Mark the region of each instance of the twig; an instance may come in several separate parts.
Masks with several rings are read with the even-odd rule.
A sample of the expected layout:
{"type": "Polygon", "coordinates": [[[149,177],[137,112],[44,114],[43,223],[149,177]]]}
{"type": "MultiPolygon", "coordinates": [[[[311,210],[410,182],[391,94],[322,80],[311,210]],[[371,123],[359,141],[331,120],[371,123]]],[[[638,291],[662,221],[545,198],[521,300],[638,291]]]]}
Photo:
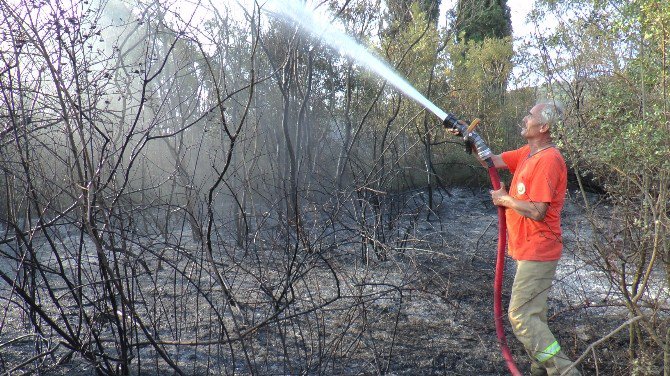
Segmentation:
{"type": "Polygon", "coordinates": [[[578,359],[574,362],[559,375],[563,376],[568,374],[568,372],[582,362],[590,352],[594,352],[595,347],[600,344],[607,340],[624,328],[636,322],[644,317],[640,315],[632,318],[628,320],[612,331],[605,336],[594,342],[590,345],[588,347],[578,359]]]}
{"type": "Polygon", "coordinates": [[[43,358],[53,354],[60,346],[62,344],[58,343],[55,347],[45,352],[36,355],[22,363],[11,369],[2,374],[3,376],[6,375],[11,375],[16,371],[20,369],[41,358],[43,358]]]}
{"type": "Polygon", "coordinates": [[[0,349],[13,343],[16,342],[20,341],[26,338],[32,337],[39,336],[38,334],[29,334],[14,338],[4,343],[0,343],[0,349]]]}

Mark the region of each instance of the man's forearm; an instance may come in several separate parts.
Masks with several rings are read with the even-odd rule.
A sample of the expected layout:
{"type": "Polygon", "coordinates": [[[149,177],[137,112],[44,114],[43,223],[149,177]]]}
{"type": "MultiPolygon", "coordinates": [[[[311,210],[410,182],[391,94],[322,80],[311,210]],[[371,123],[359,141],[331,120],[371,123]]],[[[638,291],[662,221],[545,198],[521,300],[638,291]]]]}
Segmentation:
{"type": "Polygon", "coordinates": [[[516,199],[509,195],[505,195],[498,198],[494,201],[494,204],[508,208],[513,210],[524,217],[532,219],[536,221],[541,221],[545,218],[548,205],[542,202],[530,202],[516,199]]]}
{"type": "MultiPolygon", "coordinates": [[[[495,167],[499,169],[507,168],[507,166],[501,156],[502,155],[492,154],[490,157],[493,162],[495,167]]],[[[476,157],[482,166],[487,167],[488,167],[487,163],[477,154],[476,153],[476,157]]]]}

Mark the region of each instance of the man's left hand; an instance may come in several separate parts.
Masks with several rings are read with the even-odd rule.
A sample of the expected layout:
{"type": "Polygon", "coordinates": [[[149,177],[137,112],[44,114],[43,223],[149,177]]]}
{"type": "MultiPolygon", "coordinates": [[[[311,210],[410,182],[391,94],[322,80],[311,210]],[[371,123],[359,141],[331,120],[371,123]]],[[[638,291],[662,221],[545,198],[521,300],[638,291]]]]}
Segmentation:
{"type": "Polygon", "coordinates": [[[509,200],[511,197],[506,189],[504,182],[501,182],[501,186],[500,189],[496,190],[491,190],[490,192],[492,199],[493,203],[497,206],[507,206],[506,204],[509,200]]]}

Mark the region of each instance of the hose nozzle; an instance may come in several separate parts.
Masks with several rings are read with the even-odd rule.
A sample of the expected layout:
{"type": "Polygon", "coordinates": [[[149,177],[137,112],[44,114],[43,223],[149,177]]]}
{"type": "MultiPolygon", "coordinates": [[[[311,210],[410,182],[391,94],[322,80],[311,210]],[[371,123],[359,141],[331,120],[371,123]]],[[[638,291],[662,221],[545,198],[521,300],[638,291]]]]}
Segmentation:
{"type": "Polygon", "coordinates": [[[459,136],[464,136],[467,132],[468,128],[465,123],[460,120],[450,113],[447,113],[447,117],[443,120],[443,125],[445,128],[449,128],[453,130],[457,130],[459,136]]]}
{"type": "Polygon", "coordinates": [[[458,135],[463,137],[465,142],[466,150],[470,155],[474,149],[478,153],[479,157],[484,160],[490,158],[493,154],[480,135],[476,132],[474,130],[480,122],[479,118],[474,119],[469,126],[464,122],[460,120],[450,113],[449,112],[443,122],[443,126],[446,128],[450,128],[458,131],[458,135]]]}
{"type": "Polygon", "coordinates": [[[488,160],[492,157],[493,153],[480,135],[476,132],[474,130],[479,123],[480,123],[480,119],[476,118],[470,125],[467,129],[464,138],[467,144],[468,140],[472,146],[473,143],[479,157],[483,160],[488,160]]]}

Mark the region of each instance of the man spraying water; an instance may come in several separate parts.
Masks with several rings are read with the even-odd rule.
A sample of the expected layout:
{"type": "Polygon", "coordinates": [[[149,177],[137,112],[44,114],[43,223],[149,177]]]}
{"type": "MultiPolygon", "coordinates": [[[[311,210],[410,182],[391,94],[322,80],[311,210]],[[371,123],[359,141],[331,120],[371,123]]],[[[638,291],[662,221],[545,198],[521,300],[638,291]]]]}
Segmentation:
{"type": "MultiPolygon", "coordinates": [[[[521,375],[506,344],[501,318],[501,292],[506,230],[505,223],[505,212],[510,215],[513,227],[510,231],[510,253],[518,263],[509,314],[515,333],[533,358],[533,375],[558,375],[572,364],[565,356],[546,325],[546,308],[547,292],[553,279],[562,248],[560,226],[560,216],[566,189],[566,167],[562,157],[553,145],[550,130],[563,113],[558,105],[546,103],[535,106],[524,120],[525,129],[521,133],[528,141],[528,146],[498,155],[493,154],[480,135],[474,132],[475,122],[469,127],[453,115],[442,110],[421,94],[390,67],[350,37],[336,28],[324,17],[320,17],[295,0],[271,0],[264,10],[271,14],[291,21],[367,69],[383,78],[390,84],[432,112],[443,121],[443,126],[464,137],[469,148],[476,149],[480,159],[488,165],[493,187],[492,198],[499,207],[499,242],[494,291],[494,309],[496,317],[496,329],[503,354],[512,375],[521,375]],[[513,186],[509,193],[501,184],[495,168],[509,168],[514,174],[513,186]],[[532,166],[540,167],[537,174],[532,166]]],[[[572,375],[579,375],[575,370],[572,375]]]]}
{"type": "MultiPolygon", "coordinates": [[[[547,324],[547,298],[563,248],[560,223],[567,185],[567,169],[564,159],[553,142],[552,130],[561,119],[563,108],[557,102],[542,102],[532,107],[522,121],[521,134],[527,141],[527,145],[515,150],[496,155],[482,142],[478,146],[479,159],[491,161],[495,168],[509,169],[514,175],[508,192],[503,184],[499,189],[490,191],[494,205],[505,208],[509,236],[508,253],[516,262],[516,271],[509,306],[508,315],[515,335],[524,346],[531,358],[531,374],[535,376],[568,374],[572,376],[580,374],[574,369],[570,369],[572,362],[567,358],[547,324]]],[[[459,131],[451,132],[460,135],[459,131]]]]}

